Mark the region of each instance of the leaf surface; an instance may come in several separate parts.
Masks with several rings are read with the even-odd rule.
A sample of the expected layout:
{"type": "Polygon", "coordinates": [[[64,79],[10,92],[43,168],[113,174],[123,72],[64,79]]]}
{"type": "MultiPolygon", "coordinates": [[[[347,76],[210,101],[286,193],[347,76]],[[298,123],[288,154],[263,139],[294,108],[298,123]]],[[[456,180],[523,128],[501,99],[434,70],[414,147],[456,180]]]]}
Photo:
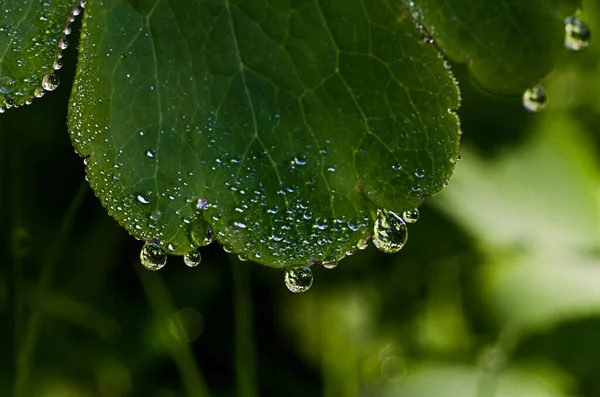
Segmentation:
{"type": "Polygon", "coordinates": [[[566,17],[572,15],[581,4],[581,0],[474,0],[470,1],[458,0],[414,0],[409,2],[409,8],[415,18],[422,23],[433,37],[436,43],[447,56],[456,62],[467,62],[473,77],[485,88],[497,94],[521,94],[526,90],[536,85],[552,68],[559,52],[564,51],[565,28],[564,23],[566,17]]]}
{"type": "Polygon", "coordinates": [[[457,87],[434,47],[423,43],[418,29],[397,3],[383,0],[280,1],[254,0],[185,2],[181,1],[110,0],[89,2],[84,21],[78,69],[70,105],[69,124],[75,149],[86,158],[88,180],[110,214],[138,239],[157,241],[171,253],[182,254],[205,243],[208,228],[228,250],[267,265],[278,267],[339,260],[371,234],[377,208],[401,212],[419,206],[423,198],[440,191],[452,173],[458,149],[459,126],[455,113],[459,100],[457,87]]]}

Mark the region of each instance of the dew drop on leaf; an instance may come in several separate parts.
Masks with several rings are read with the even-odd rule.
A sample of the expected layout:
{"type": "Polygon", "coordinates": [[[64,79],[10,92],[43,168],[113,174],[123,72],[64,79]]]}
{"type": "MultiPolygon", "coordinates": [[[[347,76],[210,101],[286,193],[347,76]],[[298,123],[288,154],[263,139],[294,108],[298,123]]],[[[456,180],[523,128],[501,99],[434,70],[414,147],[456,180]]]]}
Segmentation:
{"type": "Polygon", "coordinates": [[[533,112],[537,112],[541,110],[546,106],[548,97],[544,88],[539,85],[525,91],[522,98],[523,105],[527,111],[533,112]]]}
{"type": "Polygon", "coordinates": [[[1,78],[0,76],[0,94],[7,94],[11,93],[14,89],[16,81],[10,77],[6,76],[2,76],[1,78]]]}
{"type": "Polygon", "coordinates": [[[408,223],[415,223],[418,221],[419,217],[419,210],[416,208],[410,210],[404,211],[403,216],[402,216],[405,222],[408,223]]]}
{"type": "Polygon", "coordinates": [[[160,245],[152,242],[146,242],[140,253],[140,259],[143,266],[150,270],[155,271],[160,269],[165,266],[167,259],[167,255],[160,245]]]}
{"type": "Polygon", "coordinates": [[[565,39],[564,44],[565,48],[571,51],[581,51],[586,49],[589,44],[591,36],[591,32],[585,23],[578,18],[573,16],[565,18],[565,39]]]}
{"type": "Polygon", "coordinates": [[[305,292],[311,287],[313,280],[312,270],[307,266],[305,267],[300,267],[288,269],[285,272],[285,285],[291,292],[296,293],[300,293],[305,292]]]}
{"type": "Polygon", "coordinates": [[[337,261],[329,261],[327,262],[323,262],[323,267],[325,267],[327,269],[333,269],[337,267],[338,263],[337,261]]]}
{"type": "Polygon", "coordinates": [[[201,253],[197,250],[192,250],[190,251],[184,255],[183,259],[185,264],[190,267],[194,267],[200,264],[201,262],[201,253]]]}
{"type": "Polygon", "coordinates": [[[60,82],[59,77],[54,74],[48,74],[44,76],[42,83],[42,87],[47,91],[52,91],[56,89],[59,86],[60,82]]]}
{"type": "Polygon", "coordinates": [[[404,220],[394,212],[384,209],[378,209],[374,229],[373,242],[378,249],[386,253],[393,253],[397,252],[403,248],[407,240],[408,232],[406,224],[404,220]]]}

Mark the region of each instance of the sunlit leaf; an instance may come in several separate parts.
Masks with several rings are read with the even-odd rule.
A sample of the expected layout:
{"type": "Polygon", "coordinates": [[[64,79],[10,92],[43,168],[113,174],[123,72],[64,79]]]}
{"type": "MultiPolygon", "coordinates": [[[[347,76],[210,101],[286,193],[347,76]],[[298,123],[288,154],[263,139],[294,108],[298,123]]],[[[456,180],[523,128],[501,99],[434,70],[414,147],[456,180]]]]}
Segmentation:
{"type": "Polygon", "coordinates": [[[423,42],[419,31],[397,2],[348,0],[258,1],[254,0],[186,2],[108,0],[89,3],[84,22],[78,69],[70,109],[69,124],[75,149],[86,159],[89,182],[111,215],[138,239],[156,240],[171,253],[182,254],[206,243],[209,227],[229,251],[274,267],[338,260],[371,234],[377,208],[401,212],[418,206],[424,198],[441,190],[453,171],[458,148],[458,122],[453,110],[458,107],[458,90],[434,47],[423,42]]]}

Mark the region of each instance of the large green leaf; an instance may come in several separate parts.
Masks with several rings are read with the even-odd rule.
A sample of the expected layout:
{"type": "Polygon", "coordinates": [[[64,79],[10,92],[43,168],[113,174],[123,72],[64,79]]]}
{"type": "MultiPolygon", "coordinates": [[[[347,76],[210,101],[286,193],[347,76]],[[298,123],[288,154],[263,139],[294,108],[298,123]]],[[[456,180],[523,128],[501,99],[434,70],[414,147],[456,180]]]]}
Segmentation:
{"type": "Polygon", "coordinates": [[[453,110],[458,106],[458,89],[435,48],[423,42],[419,31],[398,3],[385,0],[289,0],[185,1],[107,0],[89,1],[84,21],[79,63],[70,107],[69,124],[75,149],[86,158],[88,181],[110,213],[138,239],[156,240],[171,253],[182,254],[206,243],[206,232],[211,226],[216,238],[232,251],[265,264],[277,267],[338,260],[372,234],[376,210],[382,207],[399,213],[418,206],[424,198],[441,190],[453,171],[458,148],[459,127],[453,110]]]}
{"type": "Polygon", "coordinates": [[[70,24],[80,12],[80,1],[70,0],[47,1],[33,0],[0,0],[0,69],[0,112],[11,106],[20,106],[29,103],[35,96],[39,97],[43,95],[44,89],[53,90],[58,84],[58,79],[54,74],[54,70],[61,67],[61,51],[69,45],[66,37],[70,32],[70,24]]]}
{"type": "Polygon", "coordinates": [[[560,51],[564,51],[565,31],[565,18],[574,13],[582,0],[413,0],[409,2],[409,8],[415,18],[422,23],[434,39],[437,45],[452,59],[457,62],[467,62],[473,75],[486,89],[499,94],[520,94],[537,84],[541,78],[550,72],[560,51]]]}

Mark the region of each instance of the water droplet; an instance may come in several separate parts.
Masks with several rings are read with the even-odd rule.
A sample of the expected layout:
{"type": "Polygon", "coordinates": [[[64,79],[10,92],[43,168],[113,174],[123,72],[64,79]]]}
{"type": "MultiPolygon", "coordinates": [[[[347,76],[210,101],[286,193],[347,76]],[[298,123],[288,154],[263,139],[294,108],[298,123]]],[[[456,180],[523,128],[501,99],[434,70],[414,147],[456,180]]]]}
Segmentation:
{"type": "Polygon", "coordinates": [[[415,223],[418,221],[419,217],[419,210],[416,208],[409,210],[403,212],[403,218],[406,223],[415,223]]]}
{"type": "Polygon", "coordinates": [[[66,50],[68,48],[69,44],[69,42],[67,38],[66,37],[60,40],[59,46],[61,50],[66,50]]]}
{"type": "Polygon", "coordinates": [[[158,210],[153,211],[151,215],[150,214],[150,219],[154,221],[156,221],[160,220],[162,216],[162,212],[161,211],[157,209],[158,210]]]}
{"type": "Polygon", "coordinates": [[[63,64],[62,60],[60,59],[56,59],[53,64],[53,68],[54,70],[58,70],[62,68],[63,64]]]}
{"type": "Polygon", "coordinates": [[[246,229],[247,227],[248,226],[244,223],[239,221],[235,221],[234,224],[237,227],[241,229],[246,229]]]}
{"type": "Polygon", "coordinates": [[[154,158],[156,153],[155,150],[149,149],[150,150],[146,150],[145,155],[150,158],[154,158]]]}
{"type": "Polygon", "coordinates": [[[146,242],[140,253],[140,259],[143,266],[150,270],[156,271],[160,269],[165,266],[167,259],[167,255],[165,251],[158,244],[151,242],[146,242]]]}
{"type": "Polygon", "coordinates": [[[359,239],[356,246],[359,250],[365,250],[367,247],[368,249],[368,239],[366,238],[362,238],[364,239],[359,239]]]}
{"type": "Polygon", "coordinates": [[[151,201],[151,194],[149,191],[145,193],[141,193],[137,195],[137,199],[140,203],[145,204],[149,204],[151,201]]]}
{"type": "Polygon", "coordinates": [[[190,267],[194,267],[200,264],[201,262],[201,253],[197,250],[192,250],[190,251],[184,255],[183,259],[185,264],[190,267]]]}
{"type": "Polygon", "coordinates": [[[37,88],[36,88],[34,92],[34,96],[37,98],[40,98],[44,96],[45,92],[45,90],[43,88],[39,87],[37,88]]]}
{"type": "Polygon", "coordinates": [[[307,159],[306,155],[301,154],[294,157],[294,163],[299,166],[302,166],[306,164],[307,163],[307,159]]]}
{"type": "Polygon", "coordinates": [[[565,18],[565,38],[564,45],[566,49],[573,51],[581,51],[586,49],[589,44],[591,36],[591,32],[585,23],[578,18],[573,16],[565,18]]]}
{"type": "Polygon", "coordinates": [[[291,292],[296,293],[300,293],[305,292],[311,287],[313,280],[312,270],[307,266],[305,267],[300,267],[288,269],[285,272],[285,285],[291,292]]]}
{"type": "Polygon", "coordinates": [[[333,269],[337,267],[338,263],[337,261],[326,261],[328,262],[323,262],[323,267],[325,267],[327,269],[333,269]]]}
{"type": "Polygon", "coordinates": [[[59,86],[60,82],[59,77],[54,74],[47,74],[43,79],[42,83],[42,87],[47,91],[52,91],[56,89],[59,86]]]}
{"type": "Polygon", "coordinates": [[[248,261],[249,259],[248,255],[244,254],[239,254],[238,257],[239,260],[242,261],[248,261]]]}
{"type": "Polygon", "coordinates": [[[525,109],[531,112],[537,112],[541,110],[546,106],[547,102],[547,95],[543,87],[539,86],[539,85],[525,91],[522,98],[525,109]]]}
{"type": "Polygon", "coordinates": [[[320,217],[316,219],[315,227],[320,230],[324,230],[327,229],[328,225],[328,220],[325,218],[320,217]]]}
{"type": "Polygon", "coordinates": [[[402,249],[407,240],[408,234],[406,224],[403,219],[394,212],[384,209],[378,209],[374,229],[373,242],[378,249],[386,253],[395,253],[402,249]]]}
{"type": "Polygon", "coordinates": [[[209,205],[209,202],[207,198],[199,198],[197,204],[197,208],[200,210],[204,210],[208,209],[209,205]]]}
{"type": "Polygon", "coordinates": [[[214,236],[213,231],[208,222],[202,220],[193,224],[191,232],[191,239],[196,246],[204,246],[208,245],[214,241],[214,236]]]}
{"type": "Polygon", "coordinates": [[[15,80],[10,77],[6,76],[2,76],[4,77],[0,77],[0,94],[7,94],[11,93],[14,89],[16,83],[15,80]]]}

